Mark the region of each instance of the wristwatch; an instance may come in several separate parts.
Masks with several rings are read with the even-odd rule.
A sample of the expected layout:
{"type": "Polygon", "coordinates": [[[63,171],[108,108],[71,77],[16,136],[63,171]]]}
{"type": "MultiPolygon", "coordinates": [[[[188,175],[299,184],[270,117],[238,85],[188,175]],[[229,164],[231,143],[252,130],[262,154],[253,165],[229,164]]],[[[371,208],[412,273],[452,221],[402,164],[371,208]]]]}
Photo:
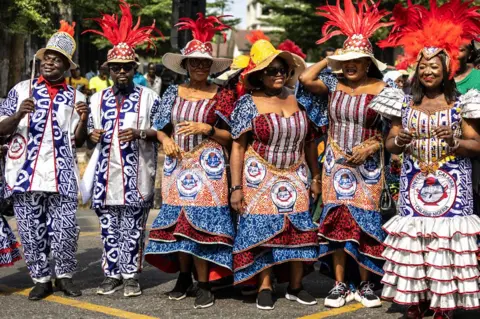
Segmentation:
{"type": "Polygon", "coordinates": [[[140,139],[145,140],[147,136],[146,131],[144,130],[140,130],[140,139]]]}
{"type": "Polygon", "coordinates": [[[232,193],[237,190],[241,190],[244,188],[240,185],[235,185],[237,186],[230,187],[230,190],[229,188],[230,193],[232,193]]]}
{"type": "Polygon", "coordinates": [[[207,135],[208,137],[212,137],[215,133],[215,128],[212,124],[211,129],[208,133],[207,135]]]}

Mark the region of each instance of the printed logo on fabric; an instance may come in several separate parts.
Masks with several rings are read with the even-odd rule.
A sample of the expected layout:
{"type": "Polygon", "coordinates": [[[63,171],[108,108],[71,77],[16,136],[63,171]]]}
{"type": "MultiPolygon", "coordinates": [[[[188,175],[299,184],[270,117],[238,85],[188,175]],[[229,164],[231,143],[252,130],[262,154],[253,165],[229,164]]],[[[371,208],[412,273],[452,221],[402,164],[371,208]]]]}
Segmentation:
{"type": "Polygon", "coordinates": [[[328,176],[330,176],[332,172],[332,170],[335,164],[335,160],[333,152],[330,146],[328,146],[325,153],[324,168],[325,166],[325,174],[328,176]]]}
{"type": "Polygon", "coordinates": [[[164,175],[166,176],[170,176],[173,172],[177,166],[177,159],[172,157],[166,156],[165,155],[164,168],[164,175]]]}
{"type": "Polygon", "coordinates": [[[347,199],[353,199],[357,186],[357,180],[354,174],[348,169],[344,168],[337,171],[334,176],[334,188],[336,192],[337,198],[338,200],[347,199]]]}
{"type": "Polygon", "coordinates": [[[15,160],[21,158],[25,152],[26,151],[27,143],[26,139],[22,135],[17,133],[13,136],[11,141],[9,144],[8,157],[11,159],[15,160]]]}
{"type": "Polygon", "coordinates": [[[245,165],[245,172],[244,172],[247,184],[247,186],[254,188],[258,188],[262,181],[265,179],[266,175],[266,167],[262,164],[254,157],[250,157],[246,160],[245,165]]]}
{"type": "Polygon", "coordinates": [[[375,154],[375,155],[368,157],[363,164],[359,166],[359,170],[362,176],[365,180],[366,185],[367,184],[377,184],[380,179],[381,174],[381,170],[379,158],[379,154],[375,154]]]}
{"type": "Polygon", "coordinates": [[[457,187],[454,178],[449,174],[443,171],[439,170],[434,174],[425,175],[422,173],[417,173],[413,178],[409,190],[409,195],[412,205],[416,212],[424,216],[431,217],[438,217],[447,213],[453,205],[457,196],[457,187]]]}
{"type": "Polygon", "coordinates": [[[305,164],[301,164],[297,169],[296,172],[301,181],[304,183],[307,188],[309,187],[309,183],[308,182],[309,176],[306,165],[305,164]]]}
{"type": "Polygon", "coordinates": [[[195,199],[201,189],[203,185],[201,180],[197,174],[190,170],[186,170],[181,173],[178,178],[176,182],[179,193],[180,198],[190,200],[195,199]]]}
{"type": "Polygon", "coordinates": [[[209,178],[213,180],[218,180],[222,177],[225,167],[225,163],[224,159],[223,154],[219,149],[213,148],[207,148],[201,153],[200,158],[200,163],[209,178]]]}
{"type": "Polygon", "coordinates": [[[285,213],[292,212],[297,198],[297,191],[290,182],[281,181],[274,184],[271,189],[271,197],[273,202],[276,206],[280,214],[281,213],[285,213]]]}

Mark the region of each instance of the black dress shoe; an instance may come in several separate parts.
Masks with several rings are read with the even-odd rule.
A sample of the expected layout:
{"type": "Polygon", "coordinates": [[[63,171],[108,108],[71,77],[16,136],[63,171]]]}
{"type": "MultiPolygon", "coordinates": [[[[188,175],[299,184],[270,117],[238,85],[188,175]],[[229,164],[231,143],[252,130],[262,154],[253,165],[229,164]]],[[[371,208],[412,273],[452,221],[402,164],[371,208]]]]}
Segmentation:
{"type": "Polygon", "coordinates": [[[78,297],[82,295],[82,294],[81,290],[76,287],[75,286],[71,278],[62,278],[60,279],[56,279],[55,281],[55,285],[58,291],[62,291],[67,296],[74,297],[78,297]]]}
{"type": "Polygon", "coordinates": [[[46,283],[36,283],[33,289],[30,291],[28,299],[34,301],[42,300],[43,299],[52,294],[53,294],[53,289],[52,282],[50,281],[46,283]]]}

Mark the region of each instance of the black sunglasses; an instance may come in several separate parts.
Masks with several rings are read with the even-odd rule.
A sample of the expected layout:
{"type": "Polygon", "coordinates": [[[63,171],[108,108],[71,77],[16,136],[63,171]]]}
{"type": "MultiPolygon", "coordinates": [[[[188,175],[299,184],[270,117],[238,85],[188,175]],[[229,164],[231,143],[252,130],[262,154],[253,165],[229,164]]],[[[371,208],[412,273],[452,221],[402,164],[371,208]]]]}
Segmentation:
{"type": "Polygon", "coordinates": [[[130,72],[131,70],[135,68],[135,65],[131,64],[116,64],[114,65],[109,65],[109,69],[113,72],[115,73],[119,73],[122,69],[126,72],[130,72]]]}
{"type": "Polygon", "coordinates": [[[275,76],[280,73],[280,75],[286,75],[288,72],[289,71],[285,68],[284,68],[269,67],[265,69],[264,74],[268,76],[275,76]]]}
{"type": "Polygon", "coordinates": [[[209,68],[212,66],[213,62],[212,60],[207,59],[203,59],[189,58],[188,61],[189,65],[194,68],[209,68]]]}

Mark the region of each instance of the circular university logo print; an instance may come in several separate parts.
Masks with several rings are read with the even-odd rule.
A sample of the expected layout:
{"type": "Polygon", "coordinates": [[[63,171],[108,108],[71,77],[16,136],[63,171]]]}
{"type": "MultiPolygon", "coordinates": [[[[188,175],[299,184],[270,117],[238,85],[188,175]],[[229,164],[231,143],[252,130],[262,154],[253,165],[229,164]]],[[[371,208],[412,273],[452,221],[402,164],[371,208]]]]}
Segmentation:
{"type": "Polygon", "coordinates": [[[27,143],[25,137],[18,133],[13,136],[11,141],[9,144],[8,157],[11,159],[15,160],[21,158],[25,152],[27,147],[27,143]]]}
{"type": "Polygon", "coordinates": [[[181,199],[195,199],[202,187],[202,183],[201,180],[197,174],[191,171],[187,170],[182,172],[178,177],[176,182],[179,193],[181,199]]]}
{"type": "Polygon", "coordinates": [[[166,176],[170,176],[173,172],[177,166],[177,159],[172,157],[166,156],[165,155],[164,168],[164,175],[166,176]]]}
{"type": "Polygon", "coordinates": [[[271,197],[273,202],[277,208],[280,213],[292,212],[297,198],[297,194],[296,190],[290,182],[281,181],[274,184],[271,189],[271,197]]]}
{"type": "Polygon", "coordinates": [[[301,181],[305,184],[306,187],[308,187],[308,180],[309,176],[307,168],[305,164],[301,164],[297,169],[296,172],[301,181]]]}
{"type": "Polygon", "coordinates": [[[266,167],[261,163],[254,157],[249,157],[245,162],[245,167],[244,172],[247,184],[249,187],[258,188],[259,184],[265,179],[266,173],[266,167]]]}
{"type": "Polygon", "coordinates": [[[357,185],[357,181],[355,175],[348,169],[343,168],[337,171],[334,176],[334,188],[337,195],[337,199],[352,199],[356,191],[357,185]]]}
{"type": "Polygon", "coordinates": [[[331,176],[330,175],[335,164],[335,160],[333,152],[330,146],[328,146],[325,153],[325,157],[324,162],[325,172],[327,176],[331,176]]]}
{"type": "Polygon", "coordinates": [[[223,153],[219,149],[213,148],[209,148],[204,150],[201,154],[200,159],[200,163],[207,175],[211,179],[220,179],[222,176],[225,167],[225,163],[223,153]]]}
{"type": "Polygon", "coordinates": [[[380,166],[378,154],[375,154],[375,155],[368,157],[363,164],[359,166],[359,170],[362,176],[365,180],[365,183],[370,184],[375,184],[379,181],[381,174],[381,168],[380,166]]]}

